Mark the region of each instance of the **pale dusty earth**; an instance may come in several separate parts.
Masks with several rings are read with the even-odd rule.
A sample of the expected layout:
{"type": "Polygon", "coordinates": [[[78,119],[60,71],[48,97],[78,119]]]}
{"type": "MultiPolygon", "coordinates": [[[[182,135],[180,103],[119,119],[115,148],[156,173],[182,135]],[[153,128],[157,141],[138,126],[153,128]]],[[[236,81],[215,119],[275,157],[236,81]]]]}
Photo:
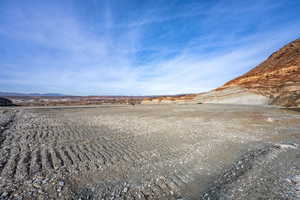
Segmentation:
{"type": "Polygon", "coordinates": [[[165,199],[169,200],[221,199],[300,199],[300,112],[296,110],[289,110],[273,107],[226,105],[204,104],[184,105],[110,105],[82,107],[0,108],[0,199],[165,199]]]}

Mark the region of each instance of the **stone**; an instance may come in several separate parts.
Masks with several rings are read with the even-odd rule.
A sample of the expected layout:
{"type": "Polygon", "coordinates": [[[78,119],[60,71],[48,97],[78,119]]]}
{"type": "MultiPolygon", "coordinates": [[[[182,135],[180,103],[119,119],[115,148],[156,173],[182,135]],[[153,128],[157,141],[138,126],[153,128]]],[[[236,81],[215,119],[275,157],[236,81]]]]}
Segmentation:
{"type": "Polygon", "coordinates": [[[59,185],[62,186],[64,186],[65,182],[64,184],[64,181],[59,181],[59,185]]]}
{"type": "Polygon", "coordinates": [[[293,176],[292,181],[296,184],[300,184],[300,175],[298,175],[294,177],[293,176]]]}
{"type": "Polygon", "coordinates": [[[1,197],[7,197],[8,195],[8,193],[7,192],[3,192],[1,195],[1,197]]]}

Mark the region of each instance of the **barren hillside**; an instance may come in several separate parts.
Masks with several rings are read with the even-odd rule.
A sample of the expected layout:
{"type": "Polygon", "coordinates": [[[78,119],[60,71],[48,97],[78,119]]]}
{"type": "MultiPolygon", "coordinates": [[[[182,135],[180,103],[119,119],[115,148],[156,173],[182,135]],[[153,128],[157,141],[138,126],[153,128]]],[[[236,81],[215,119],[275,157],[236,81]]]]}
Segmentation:
{"type": "Polygon", "coordinates": [[[228,103],[256,104],[272,104],[291,107],[292,106],[300,106],[300,38],[283,47],[278,51],[274,53],[266,60],[250,71],[243,75],[226,83],[221,87],[204,95],[199,95],[197,99],[201,102],[228,103]]]}

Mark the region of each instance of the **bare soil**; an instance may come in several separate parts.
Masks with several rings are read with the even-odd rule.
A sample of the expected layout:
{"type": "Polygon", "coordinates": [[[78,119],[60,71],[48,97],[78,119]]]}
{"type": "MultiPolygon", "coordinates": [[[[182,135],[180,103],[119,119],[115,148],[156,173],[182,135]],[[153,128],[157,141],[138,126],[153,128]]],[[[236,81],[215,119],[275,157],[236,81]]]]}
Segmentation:
{"type": "Polygon", "coordinates": [[[300,199],[300,112],[272,107],[202,104],[190,105],[153,105],[76,107],[12,108],[0,108],[0,199],[161,199],[300,199]]]}

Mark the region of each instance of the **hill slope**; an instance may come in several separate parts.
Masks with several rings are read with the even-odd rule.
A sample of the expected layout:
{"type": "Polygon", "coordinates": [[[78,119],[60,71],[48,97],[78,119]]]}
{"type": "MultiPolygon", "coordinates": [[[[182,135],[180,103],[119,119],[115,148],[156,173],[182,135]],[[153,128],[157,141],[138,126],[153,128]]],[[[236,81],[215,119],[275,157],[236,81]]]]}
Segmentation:
{"type": "Polygon", "coordinates": [[[283,47],[278,51],[274,53],[266,60],[253,69],[241,76],[228,82],[221,87],[207,93],[199,95],[196,98],[197,102],[208,103],[225,103],[248,104],[271,104],[290,107],[295,106],[300,106],[300,38],[283,47]]]}

